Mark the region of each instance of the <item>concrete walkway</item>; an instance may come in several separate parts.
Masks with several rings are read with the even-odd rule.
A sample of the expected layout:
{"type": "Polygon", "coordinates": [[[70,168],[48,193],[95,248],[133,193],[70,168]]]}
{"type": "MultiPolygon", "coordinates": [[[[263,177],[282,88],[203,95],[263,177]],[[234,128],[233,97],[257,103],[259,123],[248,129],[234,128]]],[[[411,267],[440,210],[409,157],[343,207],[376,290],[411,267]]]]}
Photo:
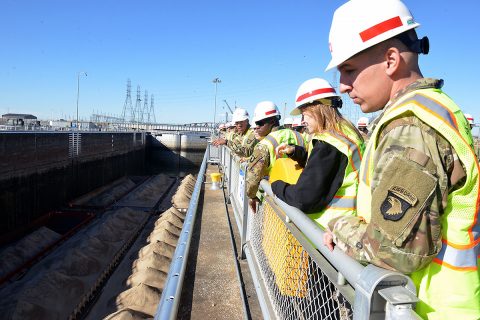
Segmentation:
{"type": "MultiPolygon", "coordinates": [[[[236,275],[235,266],[235,259],[232,248],[224,198],[223,190],[210,190],[210,173],[218,172],[218,167],[214,165],[209,165],[203,191],[200,197],[187,268],[182,294],[182,299],[178,314],[178,319],[227,319],[232,320],[245,318],[240,291],[241,286],[236,275]]],[[[232,219],[233,228],[236,229],[235,221],[232,219]]]]}

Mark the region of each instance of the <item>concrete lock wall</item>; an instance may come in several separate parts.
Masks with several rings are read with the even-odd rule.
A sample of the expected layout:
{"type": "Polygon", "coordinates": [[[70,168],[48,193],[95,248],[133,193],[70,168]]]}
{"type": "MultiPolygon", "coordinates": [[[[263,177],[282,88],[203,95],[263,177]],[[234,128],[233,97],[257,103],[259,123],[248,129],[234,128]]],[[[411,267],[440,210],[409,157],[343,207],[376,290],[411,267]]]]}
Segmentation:
{"type": "Polygon", "coordinates": [[[145,167],[145,134],[140,132],[120,132],[116,133],[84,132],[18,132],[0,133],[0,233],[8,232],[26,225],[54,208],[64,205],[70,200],[121,177],[127,175],[140,175],[144,173],[145,167]]]}
{"type": "Polygon", "coordinates": [[[209,133],[185,132],[152,132],[152,134],[147,136],[147,163],[154,168],[162,167],[163,172],[176,172],[181,175],[190,168],[198,168],[202,161],[208,143],[209,133]]]}

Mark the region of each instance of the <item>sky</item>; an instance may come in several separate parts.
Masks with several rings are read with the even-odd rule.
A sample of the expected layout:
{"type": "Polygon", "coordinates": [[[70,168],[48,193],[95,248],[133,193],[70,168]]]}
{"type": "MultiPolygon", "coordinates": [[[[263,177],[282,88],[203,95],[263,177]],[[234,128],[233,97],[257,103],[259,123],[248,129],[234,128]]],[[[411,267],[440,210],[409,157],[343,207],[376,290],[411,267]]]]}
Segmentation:
{"type": "MultiPolygon", "coordinates": [[[[142,101],[146,91],[154,97],[155,119],[157,123],[174,123],[178,124],[210,121],[223,122],[229,105],[246,108],[252,117],[256,103],[265,100],[275,101],[282,114],[293,110],[296,91],[301,83],[313,77],[322,77],[335,84],[339,81],[336,72],[323,72],[329,61],[328,36],[333,13],[345,0],[298,0],[294,1],[248,0],[243,1],[139,0],[135,1],[113,0],[2,0],[0,23],[2,46],[0,53],[0,113],[30,113],[41,119],[75,119],[77,102],[80,119],[89,119],[92,113],[121,117],[125,105],[127,80],[132,84],[132,102],[135,107],[137,86],[140,86],[142,101]],[[220,78],[215,94],[214,78],[220,78]]],[[[479,1],[403,0],[421,25],[417,30],[419,37],[428,36],[431,44],[430,54],[419,58],[423,76],[445,79],[444,91],[466,112],[474,115],[476,121],[480,121],[480,111],[476,97],[479,69],[480,36],[479,1]]],[[[362,115],[357,107],[347,100],[344,114],[353,121],[362,115]]]]}

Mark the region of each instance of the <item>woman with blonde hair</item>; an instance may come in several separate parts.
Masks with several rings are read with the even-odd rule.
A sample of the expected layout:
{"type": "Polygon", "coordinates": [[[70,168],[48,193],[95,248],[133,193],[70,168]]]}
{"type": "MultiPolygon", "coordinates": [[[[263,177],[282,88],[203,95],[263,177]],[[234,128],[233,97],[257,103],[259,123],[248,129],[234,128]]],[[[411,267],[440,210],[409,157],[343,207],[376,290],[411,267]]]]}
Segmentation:
{"type": "Polygon", "coordinates": [[[330,220],[340,215],[356,215],[356,195],[359,178],[358,173],[364,149],[364,142],[362,136],[352,123],[343,117],[338,110],[342,105],[341,98],[337,95],[335,90],[326,80],[319,78],[314,78],[304,82],[298,89],[296,99],[296,107],[290,115],[301,115],[311,137],[307,150],[301,147],[283,144],[278,147],[276,151],[279,155],[287,154],[291,158],[299,163],[304,168],[296,184],[290,184],[280,180],[272,183],[272,189],[276,196],[288,204],[298,208],[307,214],[313,220],[325,229],[330,220]]]}

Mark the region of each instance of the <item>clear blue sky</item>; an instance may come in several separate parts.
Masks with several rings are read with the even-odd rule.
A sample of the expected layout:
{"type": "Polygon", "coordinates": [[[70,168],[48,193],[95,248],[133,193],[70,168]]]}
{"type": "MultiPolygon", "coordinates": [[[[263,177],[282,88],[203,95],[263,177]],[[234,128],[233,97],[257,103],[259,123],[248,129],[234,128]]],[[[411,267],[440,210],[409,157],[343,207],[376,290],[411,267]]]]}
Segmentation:
{"type": "MultiPolygon", "coordinates": [[[[157,123],[183,123],[212,121],[214,116],[214,78],[219,77],[222,81],[218,86],[216,122],[224,119],[224,98],[231,105],[245,107],[252,115],[256,103],[263,100],[275,101],[283,113],[285,102],[288,113],[292,108],[297,88],[305,80],[318,75],[334,82],[334,72],[323,73],[330,58],[328,47],[328,34],[333,11],[344,2],[339,0],[255,1],[222,1],[142,0],[138,1],[110,0],[2,0],[0,19],[2,46],[0,53],[0,112],[30,113],[42,118],[75,118],[77,93],[77,75],[81,70],[87,72],[89,76],[80,78],[79,118],[88,119],[93,111],[111,115],[121,115],[125,101],[127,78],[132,81],[132,101],[135,106],[137,84],[141,87],[142,100],[145,90],[154,95],[157,123]]],[[[431,54],[421,57],[423,76],[445,78],[445,90],[465,111],[474,115],[477,122],[480,117],[477,99],[480,43],[480,2],[475,0],[458,1],[418,0],[404,0],[422,26],[417,29],[419,36],[429,35],[431,43],[431,54]]],[[[358,117],[358,107],[349,105],[345,110],[352,119],[358,117]]]]}

